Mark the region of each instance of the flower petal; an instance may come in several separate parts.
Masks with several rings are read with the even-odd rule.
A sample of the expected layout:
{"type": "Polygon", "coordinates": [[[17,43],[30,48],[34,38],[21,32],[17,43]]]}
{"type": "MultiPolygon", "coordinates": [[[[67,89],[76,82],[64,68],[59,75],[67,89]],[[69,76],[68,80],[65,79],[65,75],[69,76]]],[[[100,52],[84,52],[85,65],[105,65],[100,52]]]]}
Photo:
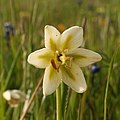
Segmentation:
{"type": "Polygon", "coordinates": [[[20,99],[18,100],[22,102],[23,101],[25,101],[26,97],[25,93],[19,90],[12,90],[11,93],[12,98],[16,99],[20,99]]]}
{"type": "Polygon", "coordinates": [[[43,93],[45,96],[48,95],[52,94],[57,88],[59,85],[61,81],[61,74],[60,70],[59,72],[52,67],[52,65],[48,66],[45,70],[45,72],[43,82],[43,93]]]}
{"type": "Polygon", "coordinates": [[[64,31],[61,36],[60,41],[60,50],[62,51],[66,49],[70,50],[74,49],[78,47],[82,44],[83,40],[83,28],[78,26],[74,26],[64,31]]]}
{"type": "Polygon", "coordinates": [[[46,25],[45,28],[45,47],[55,51],[57,48],[57,42],[60,42],[58,40],[60,37],[60,33],[56,28],[52,26],[46,25]]]}
{"type": "Polygon", "coordinates": [[[11,92],[12,91],[8,90],[3,93],[3,97],[8,101],[11,99],[11,92]]]}
{"type": "Polygon", "coordinates": [[[84,76],[81,69],[78,67],[80,66],[78,66],[74,63],[73,62],[71,67],[72,68],[70,68],[63,66],[61,68],[62,74],[62,78],[63,82],[69,86],[75,91],[79,93],[83,93],[87,88],[87,87],[84,76]]]}
{"type": "Polygon", "coordinates": [[[84,67],[99,61],[103,58],[99,55],[99,54],[93,51],[86,49],[82,48],[78,48],[72,51],[73,52],[68,52],[67,54],[68,56],[72,56],[75,63],[76,62],[80,67],[84,67]]]}
{"type": "Polygon", "coordinates": [[[43,68],[47,67],[50,63],[50,62],[53,57],[53,53],[50,49],[44,48],[43,49],[37,50],[29,55],[28,58],[28,62],[34,66],[38,68],[43,68]]]}

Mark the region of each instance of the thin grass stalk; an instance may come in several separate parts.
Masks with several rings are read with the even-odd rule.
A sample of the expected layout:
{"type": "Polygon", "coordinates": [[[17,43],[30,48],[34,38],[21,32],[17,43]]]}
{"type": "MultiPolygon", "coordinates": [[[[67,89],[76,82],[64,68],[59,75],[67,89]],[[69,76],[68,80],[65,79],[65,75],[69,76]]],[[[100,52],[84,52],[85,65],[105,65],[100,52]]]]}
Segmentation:
{"type": "Polygon", "coordinates": [[[57,116],[57,120],[62,120],[62,116],[61,107],[61,87],[59,86],[56,91],[56,110],[57,116]]]}
{"type": "Polygon", "coordinates": [[[12,73],[16,64],[18,58],[21,51],[22,45],[20,45],[18,49],[14,60],[13,61],[7,76],[4,89],[6,89],[8,85],[10,79],[12,75],[12,73]]]}
{"type": "MultiPolygon", "coordinates": [[[[83,94],[81,102],[81,105],[79,109],[79,117],[78,115],[79,120],[83,120],[84,112],[85,112],[86,100],[89,90],[88,90],[84,93],[83,94]]],[[[91,79],[91,75],[89,71],[88,72],[88,79],[87,83],[88,87],[87,89],[89,89],[89,87],[91,79]]]]}
{"type": "Polygon", "coordinates": [[[14,7],[15,3],[13,0],[10,0],[10,4],[11,16],[12,21],[15,25],[15,5],[14,7]]]}
{"type": "MultiPolygon", "coordinates": [[[[0,99],[1,97],[0,102],[0,120],[4,120],[4,116],[5,108],[3,98],[1,93],[0,95],[0,99]]],[[[0,76],[0,91],[3,92],[4,83],[3,79],[4,75],[4,71],[3,70],[0,76]]]]}
{"type": "Polygon", "coordinates": [[[64,115],[64,119],[66,119],[67,110],[69,103],[70,95],[71,91],[70,87],[68,87],[67,94],[65,101],[65,106],[64,115]]]}
{"type": "Polygon", "coordinates": [[[23,61],[22,66],[23,64],[23,83],[21,87],[23,87],[25,90],[26,86],[27,74],[27,60],[26,62],[27,58],[27,51],[25,47],[25,44],[24,44],[26,40],[26,34],[25,30],[26,32],[25,26],[25,22],[24,19],[21,23],[22,28],[21,26],[21,31],[22,35],[21,33],[22,45],[23,57],[23,61]]]}
{"type": "Polygon", "coordinates": [[[43,76],[39,81],[30,99],[28,103],[28,105],[26,109],[22,114],[20,118],[20,120],[23,120],[31,105],[33,101],[38,90],[42,82],[43,78],[43,76]]]}
{"type": "Polygon", "coordinates": [[[104,104],[104,120],[106,120],[107,114],[107,102],[108,92],[110,79],[112,74],[112,70],[115,57],[117,53],[117,50],[116,50],[113,55],[111,61],[109,65],[108,73],[106,87],[105,91],[104,104]]]}
{"type": "Polygon", "coordinates": [[[34,5],[33,8],[32,21],[32,25],[35,26],[37,17],[37,15],[39,4],[40,1],[38,0],[36,0],[34,5]]]}
{"type": "Polygon", "coordinates": [[[44,102],[46,98],[46,96],[43,96],[41,102],[40,108],[39,109],[39,113],[41,113],[42,107],[44,102]]]}

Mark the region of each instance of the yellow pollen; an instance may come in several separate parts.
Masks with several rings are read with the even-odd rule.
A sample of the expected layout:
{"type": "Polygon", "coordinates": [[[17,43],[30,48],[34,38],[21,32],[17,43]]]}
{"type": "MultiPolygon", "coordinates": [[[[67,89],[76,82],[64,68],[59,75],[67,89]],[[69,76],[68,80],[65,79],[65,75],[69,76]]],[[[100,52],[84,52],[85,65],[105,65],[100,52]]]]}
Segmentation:
{"type": "Polygon", "coordinates": [[[61,54],[63,55],[59,57],[62,63],[62,65],[65,64],[66,60],[69,60],[70,58],[71,57],[66,57],[65,54],[61,54]]]}
{"type": "Polygon", "coordinates": [[[63,52],[61,53],[60,53],[57,51],[56,51],[58,59],[58,61],[59,61],[63,64],[61,65],[65,64],[66,61],[71,59],[69,58],[71,57],[66,56],[63,52]]]}
{"type": "Polygon", "coordinates": [[[53,61],[52,59],[51,63],[54,69],[58,70],[59,69],[61,65],[66,65],[70,67],[71,65],[72,57],[66,56],[65,53],[57,51],[54,53],[56,53],[56,57],[54,58],[57,58],[53,61]]]}

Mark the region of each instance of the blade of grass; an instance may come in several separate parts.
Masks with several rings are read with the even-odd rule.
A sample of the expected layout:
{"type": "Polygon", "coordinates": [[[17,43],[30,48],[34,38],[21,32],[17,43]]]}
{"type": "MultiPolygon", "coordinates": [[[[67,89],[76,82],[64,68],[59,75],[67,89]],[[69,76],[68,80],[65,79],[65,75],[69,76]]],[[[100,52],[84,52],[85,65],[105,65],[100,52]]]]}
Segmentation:
{"type": "Polygon", "coordinates": [[[22,48],[22,44],[21,44],[18,49],[16,54],[15,58],[12,63],[9,71],[7,76],[4,89],[6,89],[10,80],[10,79],[12,75],[12,73],[14,69],[18,58],[22,48]]]}
{"type": "Polygon", "coordinates": [[[4,103],[2,95],[3,88],[4,84],[3,86],[4,81],[3,80],[4,72],[3,70],[0,76],[0,86],[1,90],[0,91],[1,91],[0,96],[0,120],[4,120],[4,111],[5,113],[4,109],[5,111],[4,104],[4,103]]]}
{"type": "Polygon", "coordinates": [[[64,114],[64,119],[66,119],[67,110],[69,102],[71,90],[68,86],[67,95],[65,101],[64,114]]]}
{"type": "Polygon", "coordinates": [[[88,88],[87,87],[88,90],[84,93],[83,93],[81,101],[80,105],[81,103],[79,110],[78,118],[79,120],[83,120],[83,118],[86,106],[86,102],[87,96],[89,93],[89,88],[91,87],[89,87],[91,80],[91,74],[89,70],[87,73],[88,78],[87,82],[88,88]]]}
{"type": "Polygon", "coordinates": [[[11,19],[14,24],[15,24],[15,5],[14,7],[15,3],[13,0],[10,0],[10,5],[11,15],[11,19]]]}
{"type": "Polygon", "coordinates": [[[106,120],[107,114],[107,102],[108,92],[110,79],[112,74],[112,70],[115,57],[116,57],[117,51],[118,50],[116,50],[113,55],[111,59],[111,61],[109,65],[108,72],[107,81],[105,91],[104,104],[104,120],[106,120]]]}

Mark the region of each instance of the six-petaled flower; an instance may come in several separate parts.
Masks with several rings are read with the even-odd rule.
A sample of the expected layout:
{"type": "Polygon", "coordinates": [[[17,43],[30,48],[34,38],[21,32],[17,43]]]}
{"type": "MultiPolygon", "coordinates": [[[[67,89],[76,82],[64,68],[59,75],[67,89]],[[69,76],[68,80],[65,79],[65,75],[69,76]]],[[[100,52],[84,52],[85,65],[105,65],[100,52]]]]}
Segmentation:
{"type": "Polygon", "coordinates": [[[78,48],[82,45],[83,39],[83,31],[82,27],[76,26],[74,26],[66,30],[61,34],[60,33],[55,27],[47,25],[46,27],[45,25],[45,48],[38,50],[32,53],[28,56],[28,62],[38,68],[46,68],[43,80],[43,94],[46,95],[52,94],[60,84],[62,81],[69,86],[75,91],[79,93],[83,93],[87,88],[87,87],[84,76],[80,67],[84,67],[101,60],[101,56],[97,53],[83,48],[78,48]]]}

